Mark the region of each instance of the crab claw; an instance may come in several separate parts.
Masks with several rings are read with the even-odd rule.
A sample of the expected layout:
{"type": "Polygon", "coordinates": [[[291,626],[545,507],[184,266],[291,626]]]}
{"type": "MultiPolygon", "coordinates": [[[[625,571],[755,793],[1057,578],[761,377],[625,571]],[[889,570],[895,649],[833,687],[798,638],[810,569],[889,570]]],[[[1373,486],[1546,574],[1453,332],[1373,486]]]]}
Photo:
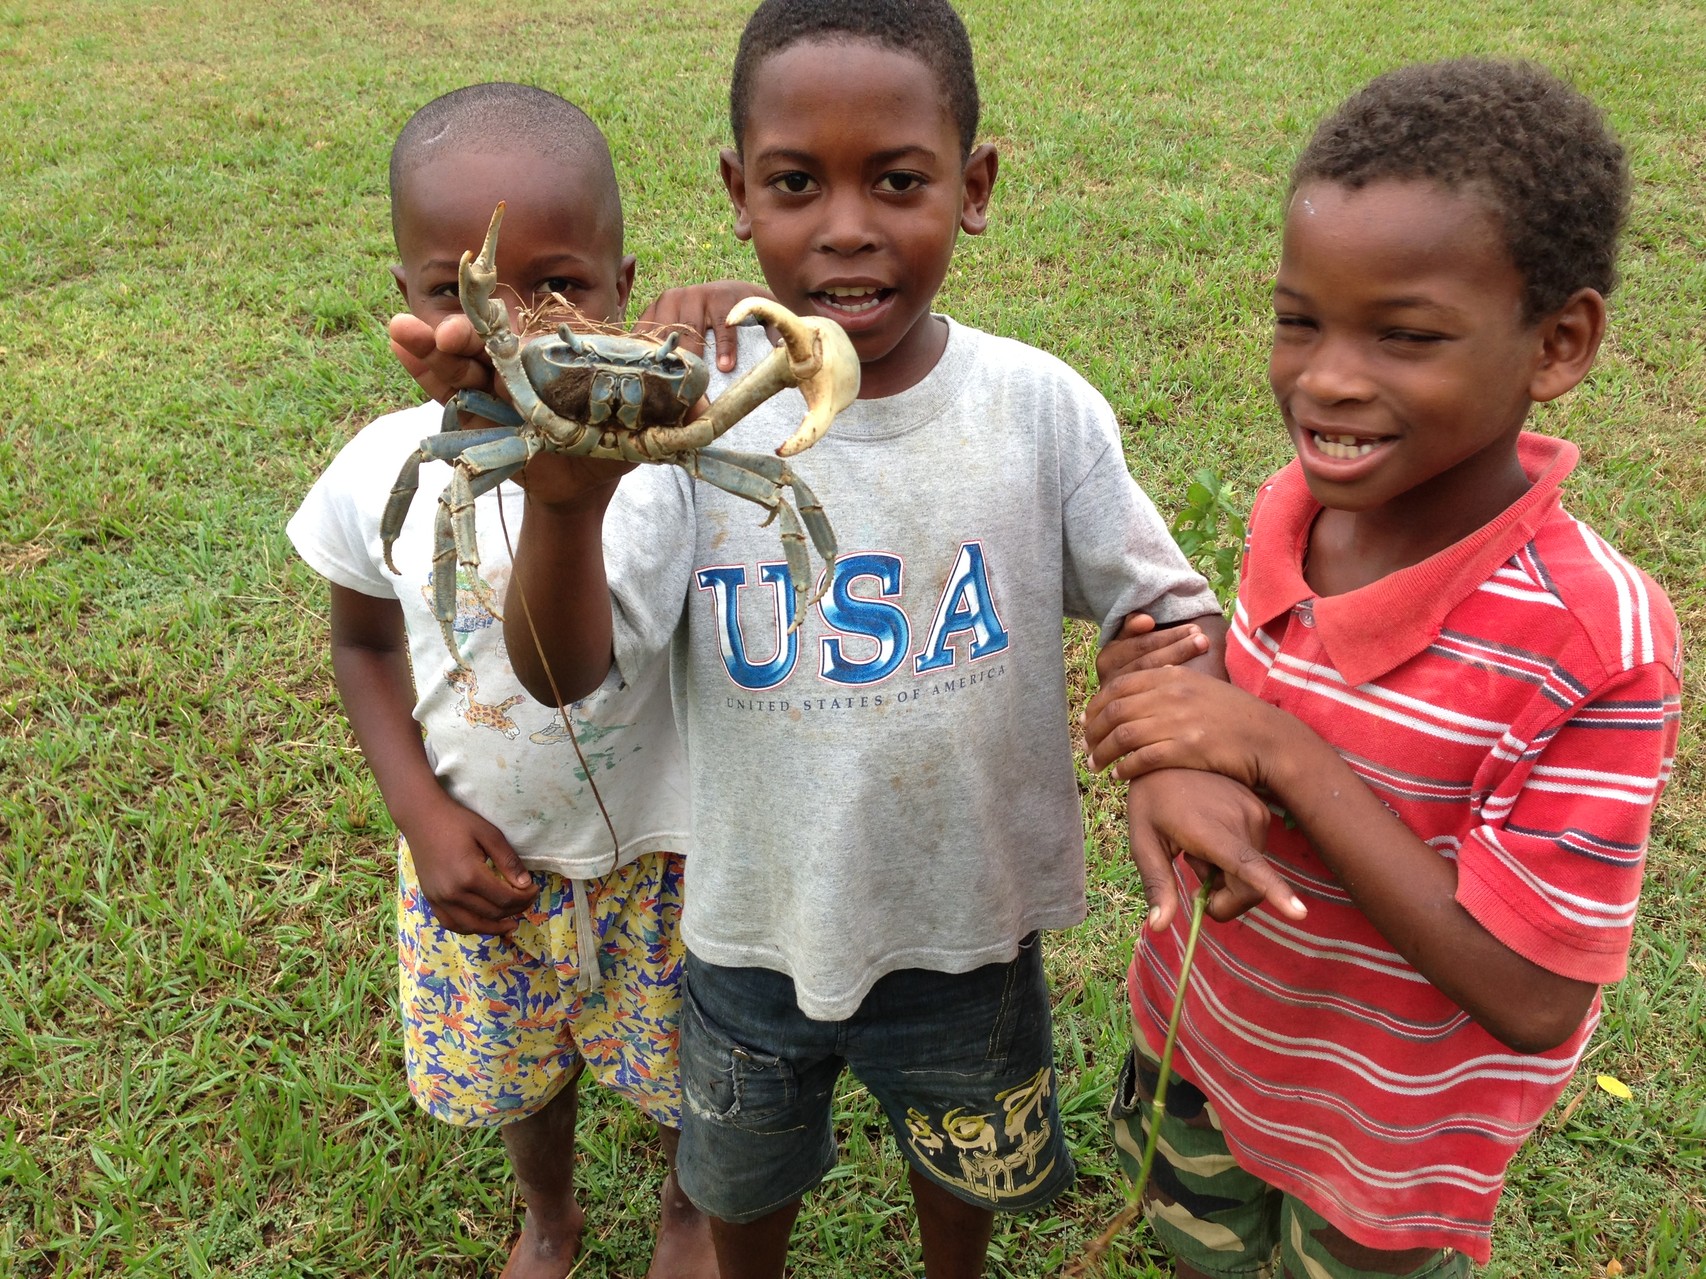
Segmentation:
{"type": "Polygon", "coordinates": [[[800,317],[778,303],[755,297],[740,301],[728,314],[728,323],[733,326],[754,315],[779,331],[788,356],[791,377],[806,400],[807,411],[799,429],[776,449],[777,456],[790,457],[810,447],[825,435],[836,414],[850,405],[857,396],[860,378],[858,357],[844,331],[834,321],[814,316],[800,317]]]}
{"type": "Polygon", "coordinates": [[[459,293],[464,311],[481,339],[488,342],[497,337],[514,337],[509,333],[508,316],[505,307],[493,298],[497,277],[495,257],[500,226],[505,212],[505,202],[500,201],[494,210],[483,246],[478,256],[464,251],[459,266],[459,293]]]}

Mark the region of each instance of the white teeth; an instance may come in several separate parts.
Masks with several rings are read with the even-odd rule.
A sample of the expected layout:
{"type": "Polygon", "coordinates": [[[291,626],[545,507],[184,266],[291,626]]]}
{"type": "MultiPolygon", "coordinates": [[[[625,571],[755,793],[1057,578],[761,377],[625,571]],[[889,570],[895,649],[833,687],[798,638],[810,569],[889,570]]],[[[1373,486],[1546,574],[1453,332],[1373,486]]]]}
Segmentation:
{"type": "Polygon", "coordinates": [[[1378,446],[1378,442],[1359,441],[1357,437],[1348,435],[1328,436],[1311,432],[1316,447],[1324,456],[1338,460],[1348,460],[1367,455],[1378,446]]]}
{"type": "Polygon", "coordinates": [[[827,298],[836,309],[852,314],[856,314],[871,310],[878,304],[881,298],[881,290],[870,286],[863,287],[830,287],[819,291],[827,298]]]}

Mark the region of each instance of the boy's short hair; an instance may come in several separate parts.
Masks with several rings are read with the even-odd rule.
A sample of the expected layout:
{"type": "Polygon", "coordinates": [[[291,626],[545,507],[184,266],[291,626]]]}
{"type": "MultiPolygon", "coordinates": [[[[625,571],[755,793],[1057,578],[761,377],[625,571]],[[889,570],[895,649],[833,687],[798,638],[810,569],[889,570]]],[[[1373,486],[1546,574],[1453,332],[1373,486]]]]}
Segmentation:
{"type": "Polygon", "coordinates": [[[741,151],[755,75],[764,60],[800,42],[865,40],[918,58],[937,73],[944,100],[960,132],[962,157],[970,156],[976,137],[980,106],[970,40],[962,21],[947,0],[765,0],[751,16],[742,34],[731,77],[730,118],[735,148],[741,151]]]}
{"type": "Polygon", "coordinates": [[[403,126],[392,149],[389,166],[389,186],[395,231],[400,186],[405,178],[444,148],[475,148],[499,152],[517,150],[560,158],[579,167],[586,181],[606,187],[620,245],[622,220],[619,190],[608,144],[601,130],[583,110],[556,94],[536,87],[510,82],[491,82],[463,87],[435,98],[418,109],[403,126]]]}
{"type": "Polygon", "coordinates": [[[1402,67],[1375,78],[1321,123],[1291,172],[1290,193],[1311,180],[1327,180],[1355,189],[1373,181],[1426,179],[1482,197],[1501,223],[1512,260],[1524,279],[1524,319],[1532,322],[1559,309],[1576,290],[1588,286],[1607,296],[1616,284],[1616,244],[1628,212],[1629,184],[1626,156],[1596,104],[1542,67],[1531,63],[1464,58],[1402,67]]]}

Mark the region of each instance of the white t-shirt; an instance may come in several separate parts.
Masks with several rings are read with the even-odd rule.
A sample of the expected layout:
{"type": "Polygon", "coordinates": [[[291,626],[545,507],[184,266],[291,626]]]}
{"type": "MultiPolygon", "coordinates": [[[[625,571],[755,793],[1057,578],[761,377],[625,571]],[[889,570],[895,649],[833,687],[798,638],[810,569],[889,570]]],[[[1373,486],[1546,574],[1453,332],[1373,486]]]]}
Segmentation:
{"type": "MultiPolygon", "coordinates": [[[[500,828],[527,866],[578,879],[595,878],[648,852],[687,850],[691,828],[685,765],[671,706],[663,653],[573,705],[572,723],[587,765],[584,772],[557,710],[529,699],[513,673],[498,620],[460,581],[455,629],[469,669],[458,673],[430,605],[436,500],[450,477],[448,463],[422,464],[419,489],[392,553],[401,577],[384,566],[378,524],[399,468],[423,438],[440,430],[443,406],[430,402],[374,421],[346,445],[311,489],[286,529],[297,550],[315,571],[340,586],[377,598],[396,598],[402,606],[417,696],[413,716],[423,726],[428,757],[451,796],[500,828]],[[620,854],[585,778],[589,770],[620,841],[620,854]]],[[[525,501],[522,490],[508,482],[478,498],[475,511],[483,578],[500,602],[509,583],[511,557],[499,517],[499,501],[511,544],[518,537],[525,501]]]]}

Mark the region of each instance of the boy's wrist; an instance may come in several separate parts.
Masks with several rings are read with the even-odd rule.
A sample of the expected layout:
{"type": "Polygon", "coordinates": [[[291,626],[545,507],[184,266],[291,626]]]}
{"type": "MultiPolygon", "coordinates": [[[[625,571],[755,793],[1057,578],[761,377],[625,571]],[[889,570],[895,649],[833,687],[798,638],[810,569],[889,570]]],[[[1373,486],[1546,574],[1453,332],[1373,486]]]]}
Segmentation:
{"type": "Polygon", "coordinates": [[[533,483],[527,485],[527,511],[529,522],[542,518],[576,531],[588,523],[601,532],[604,515],[616,492],[621,476],[615,475],[601,482],[580,487],[570,487],[533,483]]]}
{"type": "Polygon", "coordinates": [[[413,846],[421,841],[420,837],[442,826],[448,812],[461,806],[444,788],[439,778],[429,769],[424,775],[410,778],[400,794],[386,796],[387,807],[400,834],[413,846]]]}
{"type": "Polygon", "coordinates": [[[1311,778],[1319,778],[1325,766],[1342,762],[1336,752],[1302,722],[1258,698],[1261,708],[1249,730],[1251,734],[1250,747],[1258,763],[1256,782],[1282,799],[1311,778]],[[1322,751],[1331,759],[1323,759],[1322,751]]]}

